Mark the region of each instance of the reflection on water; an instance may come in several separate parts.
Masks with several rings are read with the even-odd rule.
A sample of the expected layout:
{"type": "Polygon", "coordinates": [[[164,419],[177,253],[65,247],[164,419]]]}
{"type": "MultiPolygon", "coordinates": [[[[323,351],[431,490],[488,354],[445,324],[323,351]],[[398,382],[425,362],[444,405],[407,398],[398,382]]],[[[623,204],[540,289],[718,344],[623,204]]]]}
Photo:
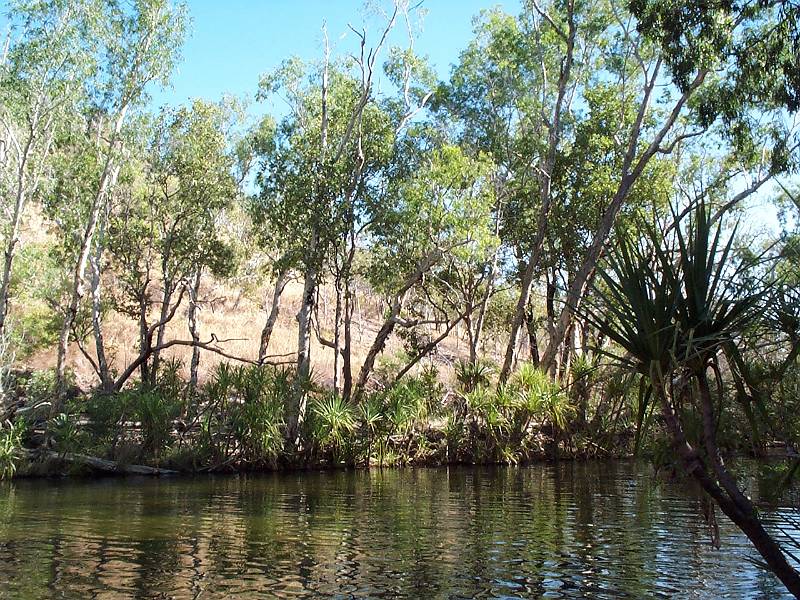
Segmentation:
{"type": "Polygon", "coordinates": [[[696,495],[687,487],[657,481],[647,468],[624,463],[553,464],[521,468],[465,468],[316,473],[186,479],[71,481],[20,481],[0,486],[0,598],[80,597],[115,598],[122,596],[172,598],[275,597],[476,598],[497,597],[596,598],[686,597],[775,598],[782,592],[775,579],[742,558],[752,555],[745,538],[721,516],[722,551],[712,549],[696,495]]]}

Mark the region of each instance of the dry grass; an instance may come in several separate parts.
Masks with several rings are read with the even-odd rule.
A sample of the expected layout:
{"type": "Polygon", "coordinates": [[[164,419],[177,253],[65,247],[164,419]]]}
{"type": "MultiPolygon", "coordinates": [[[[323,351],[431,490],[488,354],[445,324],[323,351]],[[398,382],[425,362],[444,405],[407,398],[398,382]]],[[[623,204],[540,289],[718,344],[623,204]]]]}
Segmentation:
{"type": "MultiPolygon", "coordinates": [[[[198,316],[201,339],[206,342],[213,336],[225,341],[218,346],[228,354],[250,360],[257,358],[260,335],[270,306],[243,295],[240,290],[209,280],[201,291],[202,306],[198,316]]],[[[357,308],[354,315],[352,364],[355,378],[380,326],[384,309],[380,299],[366,289],[357,289],[357,308]]],[[[299,282],[291,282],[284,291],[280,315],[272,336],[268,352],[276,360],[293,364],[297,348],[297,325],[295,317],[299,309],[302,286],[299,282]]],[[[120,370],[135,359],[138,353],[138,331],[136,322],[125,315],[111,312],[104,322],[104,332],[109,358],[116,369],[120,370]]],[[[440,345],[433,359],[445,379],[451,379],[453,361],[468,356],[468,345],[455,329],[440,345]]],[[[322,345],[312,335],[312,369],[316,382],[329,386],[333,381],[334,351],[322,345]]],[[[320,291],[319,312],[323,337],[332,338],[335,303],[333,287],[323,286],[320,291]]],[[[86,387],[92,386],[96,378],[91,366],[76,347],[70,347],[69,366],[74,371],[79,385],[86,387]]],[[[190,339],[187,320],[188,302],[184,302],[167,328],[166,339],[190,339]]],[[[218,364],[228,359],[212,352],[202,351],[199,378],[204,381],[218,364]]],[[[25,364],[32,368],[49,368],[55,363],[55,349],[49,349],[35,353],[25,364]]],[[[187,345],[167,349],[162,356],[177,358],[183,362],[184,375],[188,376],[188,368],[192,350],[187,345]]],[[[382,356],[391,356],[402,349],[402,341],[394,334],[388,342],[382,356]]]]}
{"type": "MultiPolygon", "coordinates": [[[[200,294],[202,303],[199,318],[200,335],[204,342],[213,336],[226,341],[219,346],[228,354],[250,360],[257,358],[261,330],[266,320],[272,295],[272,286],[267,286],[261,299],[249,297],[240,289],[207,277],[200,294]]],[[[352,366],[356,376],[382,322],[385,308],[381,299],[362,282],[356,286],[356,303],[352,333],[352,366]]],[[[300,307],[301,282],[289,282],[283,294],[281,311],[271,339],[269,354],[293,364],[297,349],[297,324],[295,317],[300,307]]],[[[113,312],[103,321],[106,350],[113,368],[120,372],[138,356],[138,324],[128,316],[113,312]]],[[[439,346],[431,358],[446,379],[451,375],[453,362],[468,355],[466,336],[459,326],[439,346]]],[[[48,246],[54,234],[40,210],[29,210],[22,232],[23,245],[48,246]]],[[[312,334],[312,369],[316,380],[322,384],[331,384],[333,379],[334,351],[320,344],[312,334]]],[[[335,291],[331,285],[320,287],[319,312],[323,337],[332,340],[335,305],[335,291]]],[[[96,383],[96,376],[89,362],[73,343],[68,356],[69,366],[75,374],[78,384],[87,389],[96,383]]],[[[187,320],[188,299],[184,301],[167,329],[166,339],[190,339],[187,320]]],[[[56,361],[56,351],[54,347],[36,352],[18,366],[36,369],[52,368],[56,361]]],[[[212,352],[202,351],[199,378],[204,381],[217,364],[228,359],[212,352]]],[[[166,351],[163,356],[182,360],[187,377],[192,349],[187,346],[176,346],[166,351]]],[[[403,348],[401,339],[393,334],[381,356],[390,357],[403,348]]],[[[488,343],[487,358],[499,360],[498,350],[503,348],[504,342],[488,343]]],[[[25,311],[28,307],[12,303],[12,311],[25,311]]],[[[93,353],[93,340],[87,340],[87,349],[93,353]]]]}

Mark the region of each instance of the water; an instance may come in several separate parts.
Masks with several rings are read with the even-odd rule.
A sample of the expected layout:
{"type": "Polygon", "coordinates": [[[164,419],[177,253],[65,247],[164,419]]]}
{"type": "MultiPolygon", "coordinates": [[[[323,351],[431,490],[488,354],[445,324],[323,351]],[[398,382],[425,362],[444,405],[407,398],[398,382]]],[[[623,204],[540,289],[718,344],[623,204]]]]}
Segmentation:
{"type": "Polygon", "coordinates": [[[392,598],[644,598],[778,598],[782,592],[776,580],[743,558],[754,556],[743,536],[720,515],[722,550],[712,549],[697,494],[687,486],[662,482],[647,467],[622,462],[545,465],[521,468],[467,468],[338,472],[203,478],[24,481],[0,485],[0,597],[17,598],[223,598],[231,596],[277,598],[357,597],[392,598]]]}

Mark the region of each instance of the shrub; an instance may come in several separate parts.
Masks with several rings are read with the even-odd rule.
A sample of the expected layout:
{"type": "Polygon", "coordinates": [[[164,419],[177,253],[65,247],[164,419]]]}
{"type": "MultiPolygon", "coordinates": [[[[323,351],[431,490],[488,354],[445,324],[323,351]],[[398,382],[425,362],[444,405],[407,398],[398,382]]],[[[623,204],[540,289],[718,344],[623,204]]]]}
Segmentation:
{"type": "Polygon", "coordinates": [[[199,415],[201,426],[200,442],[201,450],[213,463],[212,467],[229,462],[247,463],[253,465],[274,464],[283,449],[283,415],[284,401],[293,392],[294,380],[294,371],[267,366],[234,367],[224,363],[218,366],[209,382],[201,388],[200,399],[204,406],[199,415]]]}
{"type": "MultiPolygon", "coordinates": [[[[464,418],[468,418],[472,424],[472,441],[475,458],[513,463],[519,461],[518,453],[523,447],[532,420],[552,424],[556,434],[565,428],[575,411],[567,396],[548,375],[531,364],[525,364],[515,372],[507,383],[494,389],[486,385],[479,385],[470,391],[462,394],[465,406],[464,418]]],[[[447,431],[450,447],[458,439],[464,439],[463,420],[459,414],[454,414],[448,423],[447,431]]]]}
{"type": "MultiPolygon", "coordinates": [[[[56,392],[56,381],[55,370],[51,369],[39,370],[32,372],[25,386],[25,394],[26,400],[25,409],[29,414],[29,418],[36,418],[49,413],[49,408],[56,392]]],[[[74,385],[74,377],[71,373],[67,373],[67,385],[74,385]]]]}
{"type": "Polygon", "coordinates": [[[0,479],[11,478],[16,473],[17,465],[22,456],[22,439],[25,428],[24,423],[18,422],[13,424],[7,421],[5,424],[0,424],[0,479]]]}
{"type": "Polygon", "coordinates": [[[123,429],[126,422],[136,417],[136,407],[139,394],[138,390],[125,390],[115,393],[96,392],[90,395],[86,401],[84,409],[88,419],[88,431],[93,441],[100,446],[109,446],[114,450],[117,446],[123,433],[123,429]]]}
{"type": "Polygon", "coordinates": [[[79,426],[78,419],[78,415],[73,412],[68,410],[52,417],[48,422],[48,431],[55,446],[61,456],[75,452],[83,445],[84,436],[79,426]]]}
{"type": "Polygon", "coordinates": [[[322,397],[314,400],[310,403],[309,418],[311,434],[313,438],[323,449],[330,448],[335,461],[340,461],[352,442],[351,437],[357,426],[355,411],[342,397],[334,393],[329,393],[322,397]]]}
{"type": "Polygon", "coordinates": [[[138,419],[141,424],[142,436],[142,449],[145,454],[158,459],[164,449],[168,446],[174,426],[174,421],[180,413],[182,399],[163,393],[159,390],[143,390],[135,393],[133,403],[138,419]]]}
{"type": "Polygon", "coordinates": [[[488,387],[491,383],[491,377],[495,368],[492,363],[486,360],[480,360],[473,362],[460,360],[456,362],[455,369],[456,379],[462,392],[467,393],[471,392],[480,387],[488,387]]]}
{"type": "Polygon", "coordinates": [[[515,398],[513,404],[526,412],[528,416],[546,420],[559,429],[565,429],[569,420],[575,413],[575,408],[571,405],[568,397],[552,379],[546,373],[529,363],[525,363],[518,371],[514,373],[509,382],[509,391],[515,398]]]}

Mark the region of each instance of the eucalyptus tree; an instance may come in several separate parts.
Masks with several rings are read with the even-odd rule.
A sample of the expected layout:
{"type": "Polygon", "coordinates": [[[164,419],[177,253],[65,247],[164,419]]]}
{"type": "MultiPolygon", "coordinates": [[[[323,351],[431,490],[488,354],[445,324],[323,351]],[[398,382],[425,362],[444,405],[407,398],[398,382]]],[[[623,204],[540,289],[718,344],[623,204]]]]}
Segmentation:
{"type": "MultiPolygon", "coordinates": [[[[279,74],[282,88],[297,90],[294,112],[279,124],[270,143],[261,143],[260,165],[257,177],[260,193],[253,203],[254,218],[264,245],[270,247],[279,257],[275,262],[277,279],[273,301],[273,308],[290,269],[303,274],[304,286],[311,295],[308,315],[301,315],[300,321],[313,318],[317,287],[324,277],[325,267],[337,259],[347,238],[364,218],[364,197],[392,153],[393,131],[388,113],[373,101],[358,109],[362,92],[359,80],[351,76],[345,66],[327,66],[325,90],[326,134],[330,141],[350,138],[337,161],[325,166],[324,175],[319,173],[319,155],[322,89],[313,70],[309,73],[298,62],[284,64],[279,74]],[[360,112],[354,131],[347,134],[354,109],[360,112]],[[315,251],[309,251],[312,240],[315,251]],[[313,275],[313,286],[307,279],[313,275]]],[[[312,333],[310,320],[308,334],[312,333]]]]}
{"type": "MultiPolygon", "coordinates": [[[[110,194],[116,184],[125,145],[124,126],[128,112],[146,97],[145,87],[152,82],[166,83],[182,42],[185,25],[185,12],[182,7],[175,7],[167,0],[139,0],[129,3],[106,0],[91,14],[85,15],[86,33],[97,45],[97,66],[94,77],[86,82],[86,112],[90,125],[87,129],[95,146],[98,168],[91,181],[91,189],[77,198],[63,198],[64,201],[79,201],[87,206],[79,230],[68,234],[78,237],[77,251],[71,270],[70,283],[57,350],[56,380],[58,397],[63,394],[68,345],[72,329],[86,290],[86,272],[91,252],[97,242],[96,234],[110,194]]],[[[54,415],[60,407],[58,400],[51,405],[54,415]]],[[[69,151],[64,151],[65,163],[70,161],[69,151]]],[[[79,154],[72,154],[71,158],[79,161],[79,154]]],[[[61,188],[71,186],[67,180],[61,188]]]]}
{"type": "MultiPolygon", "coordinates": [[[[53,158],[53,181],[43,201],[44,214],[49,220],[56,242],[50,247],[50,253],[62,268],[60,280],[51,292],[50,304],[54,307],[63,321],[66,311],[64,307],[70,305],[73,290],[68,269],[77,260],[83,239],[80,233],[87,218],[90,206],[85,199],[94,197],[95,184],[102,170],[102,156],[99,151],[99,139],[107,133],[96,119],[89,134],[75,127],[65,131],[59,136],[53,158]]],[[[96,363],[83,343],[90,333],[86,326],[90,321],[84,305],[76,305],[67,340],[76,342],[83,355],[90,359],[103,387],[110,387],[110,373],[101,330],[96,331],[96,363]]],[[[92,261],[92,283],[98,282],[99,274],[94,267],[98,266],[96,249],[93,244],[91,255],[87,252],[87,262],[92,261]]],[[[101,237],[104,233],[109,202],[98,216],[98,221],[101,237]]],[[[101,313],[99,286],[92,299],[93,310],[101,313]]]]}
{"type": "MultiPolygon", "coordinates": [[[[234,172],[234,158],[228,143],[233,125],[228,106],[197,100],[189,106],[162,110],[151,125],[141,124],[149,133],[142,149],[144,159],[140,166],[141,171],[128,200],[111,215],[107,245],[123,294],[118,303],[119,308],[136,319],[139,325],[139,351],[143,385],[153,385],[158,371],[160,352],[165,342],[166,328],[188,293],[189,299],[188,315],[190,332],[195,341],[199,340],[196,321],[199,290],[203,273],[208,270],[219,277],[226,275],[234,265],[230,243],[220,237],[218,222],[221,212],[232,204],[238,193],[234,172]],[[150,311],[156,306],[156,318],[150,323],[150,311]]],[[[192,381],[196,382],[199,347],[194,346],[190,370],[192,381]]]]}
{"type": "MultiPolygon", "coordinates": [[[[654,54],[632,31],[629,14],[609,3],[545,2],[525,2],[522,13],[515,18],[493,10],[484,14],[476,29],[476,38],[463,54],[445,90],[443,104],[460,125],[465,143],[489,153],[498,165],[497,179],[502,201],[496,208],[501,217],[501,235],[516,264],[515,275],[520,285],[499,381],[507,379],[514,362],[519,330],[526,321],[534,357],[538,359],[538,342],[530,292],[545,277],[547,330],[551,341],[543,356],[546,365],[557,362],[566,334],[555,311],[559,280],[565,280],[567,288],[581,271],[580,262],[591,249],[595,230],[608,226],[607,237],[635,189],[634,178],[662,179],[661,185],[651,181],[646,186],[664,196],[663,181],[668,175],[642,161],[635,176],[620,190],[620,172],[630,171],[643,133],[659,132],[650,113],[654,86],[658,78],[654,54]],[[599,219],[612,204],[616,206],[613,219],[599,219]]],[[[643,202],[647,195],[644,190],[637,195],[643,202]]]]}
{"type": "MultiPolygon", "coordinates": [[[[492,163],[485,158],[470,158],[458,146],[444,145],[429,149],[405,176],[393,178],[387,193],[374,208],[374,218],[368,275],[372,287],[384,296],[387,302],[386,315],[366,355],[354,387],[357,396],[364,391],[378,356],[397,326],[407,328],[426,324],[432,320],[419,315],[404,317],[407,301],[415,292],[427,300],[431,296],[424,289],[426,282],[435,279],[437,284],[446,285],[446,275],[456,271],[462,274],[479,263],[481,270],[485,269],[496,243],[493,226],[492,209],[495,203],[494,188],[491,181],[492,163]]],[[[469,303],[458,308],[457,315],[445,320],[445,334],[477,307],[469,303]]],[[[418,360],[436,345],[428,343],[412,360],[418,360]]]]}
{"type": "Polygon", "coordinates": [[[360,52],[341,61],[331,60],[326,36],[323,64],[309,70],[297,60],[287,61],[278,71],[262,79],[261,96],[280,95],[289,103],[290,113],[278,127],[273,150],[263,159],[258,178],[261,189],[256,209],[265,219],[272,246],[281,249],[283,267],[301,272],[304,288],[298,315],[298,395],[287,407],[287,440],[294,444],[305,401],[300,386],[310,375],[311,334],[315,331],[319,342],[334,351],[334,387],[338,387],[341,356],[344,396],[352,389],[350,328],[354,304],[352,284],[355,276],[353,267],[359,241],[372,222],[365,202],[384,186],[383,169],[395,152],[400,133],[406,129],[433,94],[422,86],[424,63],[414,55],[410,12],[414,10],[405,0],[396,1],[372,49],[368,49],[366,32],[353,30],[360,43],[360,52]],[[388,99],[374,91],[377,62],[389,34],[399,20],[405,20],[409,42],[406,50],[392,49],[385,67],[387,78],[401,87],[398,98],[388,99]],[[334,279],[336,298],[333,339],[327,339],[321,330],[315,300],[327,267],[334,279]]]}
{"type": "MultiPolygon", "coordinates": [[[[565,300],[563,292],[585,259],[595,232],[600,225],[605,211],[616,190],[618,174],[623,166],[624,154],[614,143],[609,133],[622,123],[631,124],[636,117],[636,106],[627,103],[618,86],[597,82],[583,93],[584,109],[580,119],[574,124],[571,144],[558,158],[553,170],[553,205],[540,267],[546,273],[545,326],[549,339],[553,337],[558,318],[557,305],[565,300]]],[[[620,210],[610,237],[637,227],[637,217],[643,214],[665,214],[675,196],[674,187],[678,178],[678,160],[675,154],[655,157],[643,171],[620,210]]],[[[567,383],[571,373],[570,364],[574,351],[587,349],[586,337],[590,328],[585,321],[572,318],[562,349],[553,358],[552,372],[567,383]]]]}
{"type": "MultiPolygon", "coordinates": [[[[334,243],[343,237],[349,219],[354,219],[353,201],[356,191],[385,158],[387,148],[388,120],[383,117],[372,96],[373,74],[378,53],[395,21],[398,10],[397,6],[375,48],[359,58],[349,64],[331,64],[326,45],[326,55],[321,67],[308,69],[297,59],[288,61],[274,73],[262,78],[260,95],[284,94],[292,110],[277,129],[275,142],[269,153],[262,158],[257,180],[261,189],[256,206],[268,228],[274,245],[282,249],[284,260],[302,273],[304,283],[298,320],[297,374],[299,382],[307,380],[310,374],[312,322],[316,297],[325,261],[334,243]],[[363,135],[364,129],[374,123],[369,135],[363,135]],[[353,69],[358,69],[360,76],[354,75],[353,69]]],[[[302,390],[298,387],[296,398],[287,403],[287,442],[295,443],[298,425],[303,416],[305,400],[302,390]]]]}
{"type": "Polygon", "coordinates": [[[758,136],[773,140],[765,149],[771,157],[767,177],[790,167],[790,154],[796,149],[795,133],[787,127],[787,113],[797,112],[799,83],[797,76],[798,47],[797,6],[791,2],[760,4],[718,2],[698,10],[693,6],[653,0],[631,2],[632,15],[620,14],[617,22],[627,44],[627,50],[619,56],[612,71],[626,86],[628,97],[637,97],[638,110],[634,121],[616,131],[616,137],[624,140],[624,159],[617,177],[616,189],[603,214],[582,262],[567,286],[566,301],[542,359],[545,366],[551,367],[566,335],[574,311],[586,291],[604,247],[630,192],[654,157],[673,151],[688,140],[704,136],[717,121],[724,127],[710,139],[717,144],[722,140],[737,154],[751,161],[758,136]],[[640,84],[634,96],[627,82],[639,79],[640,84]],[[673,86],[660,86],[666,76],[673,86]]]}
{"type": "Polygon", "coordinates": [[[591,6],[573,2],[540,4],[534,1],[525,3],[518,19],[496,11],[487,11],[477,23],[475,39],[462,55],[445,91],[445,107],[464,124],[465,140],[490,154],[499,166],[495,176],[502,191],[502,211],[509,244],[517,258],[520,292],[511,323],[509,339],[500,376],[501,382],[507,378],[512,366],[520,328],[524,322],[532,288],[539,269],[553,201],[553,169],[569,138],[575,116],[573,106],[596,69],[604,32],[610,22],[606,4],[591,6]]]}
{"type": "MultiPolygon", "coordinates": [[[[266,255],[267,269],[274,280],[269,302],[269,314],[260,335],[258,357],[258,362],[264,362],[267,358],[270,341],[281,310],[283,292],[291,277],[291,270],[297,261],[299,249],[293,247],[289,240],[281,234],[281,229],[271,217],[271,212],[263,210],[263,192],[245,204],[250,224],[250,231],[255,243],[266,255]]],[[[271,115],[267,115],[245,134],[240,147],[250,156],[251,165],[248,171],[253,168],[258,169],[257,182],[259,186],[264,187],[262,179],[264,170],[276,151],[277,136],[276,123],[271,115]]]]}
{"type": "Polygon", "coordinates": [[[0,187],[3,197],[3,213],[6,217],[3,225],[4,257],[0,293],[0,337],[5,332],[10,300],[13,265],[20,242],[19,233],[29,202],[37,196],[51,169],[50,160],[54,142],[77,112],[83,96],[83,80],[89,77],[95,62],[94,41],[87,33],[87,20],[99,4],[92,0],[73,2],[11,2],[8,8],[12,28],[0,64],[0,187]]]}

